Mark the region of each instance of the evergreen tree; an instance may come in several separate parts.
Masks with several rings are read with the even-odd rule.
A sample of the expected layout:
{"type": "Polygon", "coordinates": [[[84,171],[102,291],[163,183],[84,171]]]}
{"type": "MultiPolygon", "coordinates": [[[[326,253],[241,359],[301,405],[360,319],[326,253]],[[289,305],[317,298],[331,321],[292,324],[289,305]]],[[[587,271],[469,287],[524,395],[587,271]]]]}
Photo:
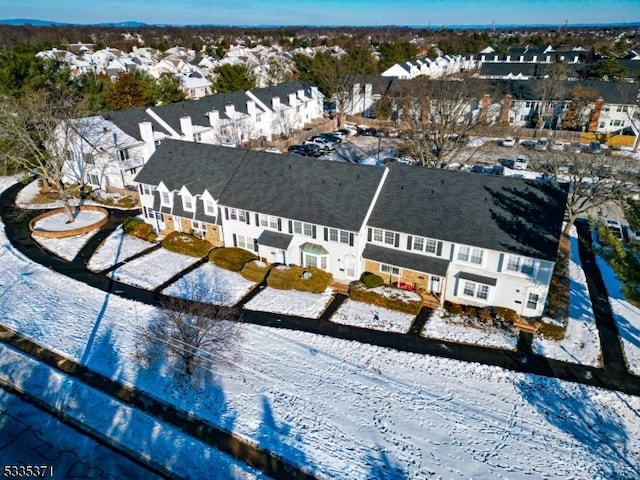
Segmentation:
{"type": "Polygon", "coordinates": [[[226,64],[215,69],[216,74],[216,78],[213,84],[213,88],[219,93],[229,92],[241,90],[245,91],[253,89],[256,87],[256,80],[255,76],[246,65],[234,65],[226,64]]]}
{"type": "Polygon", "coordinates": [[[109,90],[107,94],[107,103],[110,110],[120,110],[151,105],[142,81],[129,73],[121,73],[109,90]]]}

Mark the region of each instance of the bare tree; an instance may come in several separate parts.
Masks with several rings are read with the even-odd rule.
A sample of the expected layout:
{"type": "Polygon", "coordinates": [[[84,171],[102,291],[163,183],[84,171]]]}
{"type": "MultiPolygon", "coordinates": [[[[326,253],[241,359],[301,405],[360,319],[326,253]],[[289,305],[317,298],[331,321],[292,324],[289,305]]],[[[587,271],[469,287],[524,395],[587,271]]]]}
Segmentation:
{"type": "Polygon", "coordinates": [[[565,64],[555,64],[547,69],[546,76],[536,82],[536,87],[540,100],[535,109],[532,121],[534,127],[538,135],[548,126],[550,125],[557,114],[556,109],[564,99],[566,94],[565,87],[565,82],[567,71],[565,64]]]}
{"type": "Polygon", "coordinates": [[[595,89],[579,85],[570,90],[569,95],[570,100],[568,108],[563,120],[563,128],[570,130],[586,130],[591,113],[591,109],[589,105],[596,101],[599,95],[595,89]]]}
{"type": "Polygon", "coordinates": [[[10,162],[27,171],[34,171],[40,176],[45,188],[55,188],[58,192],[69,222],[74,221],[69,192],[63,180],[65,164],[75,128],[70,119],[83,117],[71,92],[63,89],[43,89],[29,92],[18,98],[4,96],[0,100],[0,130],[5,134],[1,155],[10,162]]]}
{"type": "Polygon", "coordinates": [[[632,193],[627,185],[616,178],[618,171],[625,170],[629,165],[623,164],[612,166],[610,158],[597,154],[561,152],[545,152],[536,154],[532,153],[529,160],[532,168],[538,171],[544,172],[546,177],[562,183],[568,183],[569,187],[566,210],[568,220],[563,233],[568,235],[571,227],[578,217],[591,214],[599,208],[608,203],[622,204],[632,193]]]}
{"type": "Polygon", "coordinates": [[[415,158],[424,166],[433,166],[444,169],[457,155],[465,145],[469,135],[481,125],[490,121],[488,117],[488,105],[482,105],[479,100],[487,90],[481,90],[485,83],[471,82],[460,79],[443,80],[415,79],[407,84],[397,99],[400,123],[406,133],[402,142],[402,148],[406,154],[415,158]]]}
{"type": "Polygon", "coordinates": [[[191,282],[187,287],[189,299],[168,297],[161,302],[162,310],[140,334],[141,345],[144,350],[138,353],[143,360],[149,362],[159,357],[172,360],[175,367],[187,376],[191,376],[198,370],[211,371],[214,365],[221,361],[221,355],[232,348],[239,337],[239,330],[236,322],[241,319],[241,311],[237,308],[203,302],[212,295],[207,294],[209,286],[201,282],[191,282]]]}

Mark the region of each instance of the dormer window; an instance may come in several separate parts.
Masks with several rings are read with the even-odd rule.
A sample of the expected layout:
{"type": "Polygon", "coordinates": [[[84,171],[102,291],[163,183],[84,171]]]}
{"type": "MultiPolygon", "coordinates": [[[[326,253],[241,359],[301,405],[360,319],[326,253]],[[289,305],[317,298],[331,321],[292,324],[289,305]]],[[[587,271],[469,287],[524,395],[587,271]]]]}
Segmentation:
{"type": "Polygon", "coordinates": [[[215,204],[212,200],[206,199],[204,201],[204,205],[205,213],[206,215],[215,216],[215,204]]]}
{"type": "Polygon", "coordinates": [[[193,211],[194,207],[193,206],[193,201],[192,197],[188,194],[186,194],[182,196],[184,210],[191,211],[193,211]]]}
{"type": "Polygon", "coordinates": [[[161,201],[162,205],[169,206],[171,205],[171,202],[169,193],[165,191],[162,191],[161,194],[161,201]]]}
{"type": "Polygon", "coordinates": [[[121,161],[125,161],[129,159],[130,158],[129,151],[128,149],[123,149],[118,151],[119,157],[119,158],[121,161]]]}

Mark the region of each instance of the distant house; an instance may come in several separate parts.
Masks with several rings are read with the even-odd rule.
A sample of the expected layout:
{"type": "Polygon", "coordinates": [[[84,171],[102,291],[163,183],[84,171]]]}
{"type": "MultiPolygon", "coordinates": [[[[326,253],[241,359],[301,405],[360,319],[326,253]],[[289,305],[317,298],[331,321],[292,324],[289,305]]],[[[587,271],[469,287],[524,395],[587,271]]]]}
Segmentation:
{"type": "Polygon", "coordinates": [[[498,306],[512,309],[526,317],[538,317],[542,315],[555,262],[568,190],[552,183],[398,165],[382,168],[298,158],[259,152],[167,140],[159,147],[136,177],[146,222],[163,234],[176,230],[203,236],[217,246],[236,246],[255,253],[268,262],[318,267],[331,273],[338,282],[348,283],[367,271],[380,275],[389,283],[401,282],[430,293],[441,301],[481,306],[498,306]]]}
{"type": "Polygon", "coordinates": [[[194,72],[187,75],[183,75],[179,77],[181,82],[182,87],[189,99],[198,99],[212,94],[212,83],[198,72],[194,72]]]}

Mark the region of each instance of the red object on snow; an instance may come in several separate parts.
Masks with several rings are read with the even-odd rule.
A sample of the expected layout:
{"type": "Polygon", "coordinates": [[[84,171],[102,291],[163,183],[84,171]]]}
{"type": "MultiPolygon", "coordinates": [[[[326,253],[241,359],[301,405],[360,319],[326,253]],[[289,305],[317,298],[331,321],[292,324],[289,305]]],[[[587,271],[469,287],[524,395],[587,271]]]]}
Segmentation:
{"type": "Polygon", "coordinates": [[[393,285],[394,287],[402,289],[408,291],[413,291],[414,289],[412,285],[407,283],[401,282],[394,282],[393,285]]]}

